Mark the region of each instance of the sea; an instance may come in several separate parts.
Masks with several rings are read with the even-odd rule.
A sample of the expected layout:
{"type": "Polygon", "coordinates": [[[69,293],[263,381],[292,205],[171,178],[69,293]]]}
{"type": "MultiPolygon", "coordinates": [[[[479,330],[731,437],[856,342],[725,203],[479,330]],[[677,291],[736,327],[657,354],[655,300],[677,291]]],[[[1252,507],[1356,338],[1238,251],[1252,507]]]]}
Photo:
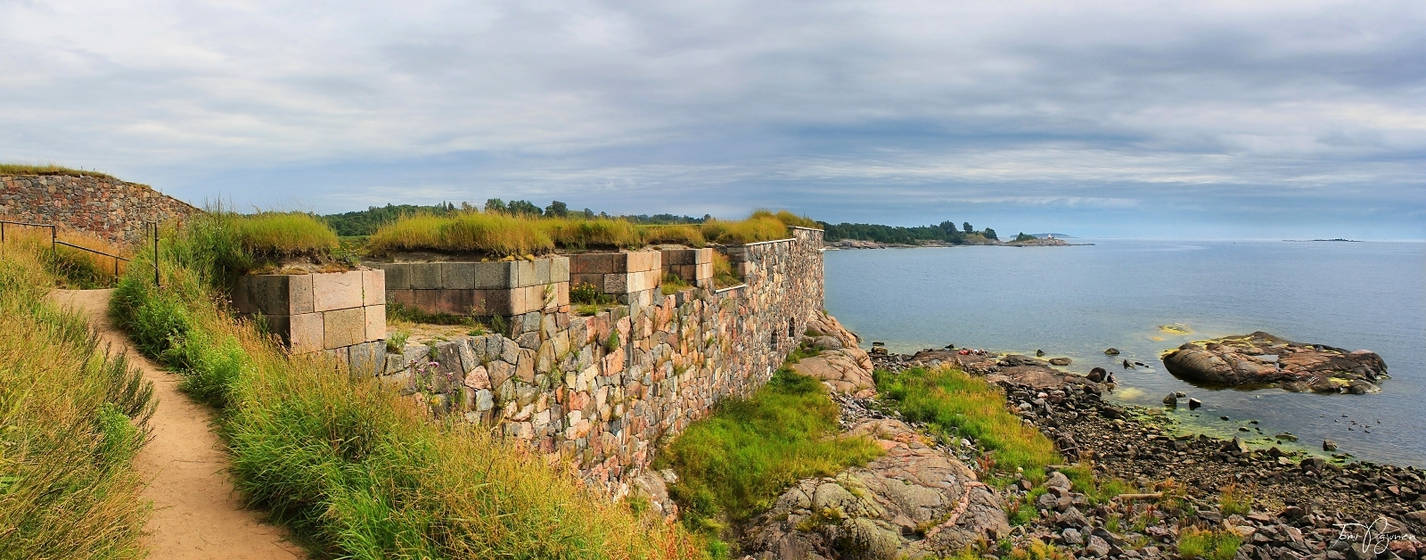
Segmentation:
{"type": "Polygon", "coordinates": [[[1072,358],[1069,371],[1084,373],[1097,366],[1115,373],[1118,383],[1109,400],[1162,410],[1178,419],[1187,430],[1320,452],[1323,440],[1337,441],[1340,451],[1362,460],[1426,467],[1426,242],[1158,241],[1074,239],[1091,245],[1059,247],[977,246],[826,251],[826,309],[863,338],[864,347],[881,340],[893,353],[954,346],[1072,358]],[[1362,395],[1323,395],[1271,389],[1247,390],[1201,388],[1175,378],[1162,366],[1161,354],[1187,341],[1260,331],[1297,341],[1378,352],[1392,377],[1382,383],[1381,393],[1362,395]],[[1198,410],[1166,409],[1163,396],[1180,390],[1205,403],[1198,410]],[[1124,370],[1123,359],[1147,365],[1124,370]],[[1121,350],[1119,357],[1103,354],[1109,346],[1121,350]],[[1276,437],[1285,432],[1298,438],[1296,443],[1276,437]]]}

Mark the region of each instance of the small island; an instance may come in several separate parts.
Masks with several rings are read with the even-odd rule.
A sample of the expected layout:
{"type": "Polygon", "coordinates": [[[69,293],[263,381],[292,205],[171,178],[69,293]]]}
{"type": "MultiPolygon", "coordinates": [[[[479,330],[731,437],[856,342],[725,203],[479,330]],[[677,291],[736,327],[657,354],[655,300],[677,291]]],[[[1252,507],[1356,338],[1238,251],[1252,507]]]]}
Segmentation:
{"type": "Polygon", "coordinates": [[[1276,387],[1295,392],[1338,393],[1360,394],[1378,392],[1380,381],[1387,378],[1385,362],[1376,353],[1365,350],[1350,351],[1325,345],[1292,342],[1259,330],[1251,334],[1187,343],[1165,354],[1162,359],[1169,372],[1175,376],[1193,383],[1244,388],[1276,387]]]}

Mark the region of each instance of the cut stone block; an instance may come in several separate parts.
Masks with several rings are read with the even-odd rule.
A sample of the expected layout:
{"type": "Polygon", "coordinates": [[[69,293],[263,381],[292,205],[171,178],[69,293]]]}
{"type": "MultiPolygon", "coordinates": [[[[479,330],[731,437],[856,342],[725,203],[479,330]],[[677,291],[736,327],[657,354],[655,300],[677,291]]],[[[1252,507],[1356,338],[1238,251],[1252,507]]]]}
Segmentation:
{"type": "Polygon", "coordinates": [[[516,285],[514,274],[513,262],[493,262],[489,263],[476,263],[473,289],[495,289],[508,288],[516,285]]]}
{"type": "Polygon", "coordinates": [[[377,305],[384,306],[386,290],[385,277],[385,271],[378,269],[362,270],[363,292],[363,306],[372,306],[377,305]]]}
{"type": "Polygon", "coordinates": [[[363,377],[380,375],[383,371],[386,360],[384,341],[374,341],[356,344],[347,349],[349,370],[354,375],[363,377]]]}
{"type": "Polygon", "coordinates": [[[387,289],[410,289],[410,265],[406,263],[379,263],[374,265],[378,268],[384,271],[384,280],[387,289]]]}
{"type": "Polygon", "coordinates": [[[441,277],[440,288],[450,290],[470,290],[476,287],[475,277],[478,263],[470,262],[446,262],[444,263],[435,263],[439,268],[441,277]]]}
{"type": "Polygon", "coordinates": [[[366,320],[366,314],[364,308],[355,308],[327,311],[322,314],[325,348],[332,349],[349,346],[365,341],[367,329],[366,320]]]}
{"type": "Polygon", "coordinates": [[[286,315],[313,312],[313,296],[310,275],[252,275],[239,278],[234,290],[234,303],[240,312],[249,313],[260,313],[268,315],[286,315]]]}
{"type": "Polygon", "coordinates": [[[308,313],[288,317],[288,335],[287,340],[291,353],[308,353],[323,350],[325,346],[324,318],[322,313],[308,313]]]}
{"type": "Polygon", "coordinates": [[[408,263],[408,276],[409,288],[419,290],[424,289],[428,290],[442,288],[441,268],[440,263],[408,263]]]}
{"type": "Polygon", "coordinates": [[[549,280],[552,282],[568,282],[570,279],[570,261],[568,257],[555,257],[550,260],[550,271],[549,280]]]}
{"type": "Polygon", "coordinates": [[[385,305],[364,306],[365,326],[365,332],[364,339],[368,341],[382,340],[386,338],[386,330],[385,305]]]}
{"type": "Polygon", "coordinates": [[[523,287],[535,284],[538,280],[535,273],[535,265],[531,261],[512,261],[514,272],[515,282],[512,287],[523,287]]]}
{"type": "Polygon", "coordinates": [[[361,307],[363,303],[363,271],[351,271],[347,272],[316,274],[310,275],[312,283],[314,307],[315,312],[361,307]]]}

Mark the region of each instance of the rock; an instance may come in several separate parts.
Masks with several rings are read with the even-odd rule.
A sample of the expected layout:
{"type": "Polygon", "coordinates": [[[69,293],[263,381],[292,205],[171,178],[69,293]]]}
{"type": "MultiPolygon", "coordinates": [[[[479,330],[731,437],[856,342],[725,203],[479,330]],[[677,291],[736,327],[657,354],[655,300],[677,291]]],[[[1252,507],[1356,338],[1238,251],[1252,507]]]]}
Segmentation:
{"type": "Polygon", "coordinates": [[[1164,404],[1172,407],[1177,405],[1177,396],[1171,393],[1165,396],[1162,401],[1164,404]]]}
{"type": "Polygon", "coordinates": [[[1080,531],[1074,528],[1066,528],[1061,534],[1061,539],[1064,544],[1075,546],[1079,546],[1084,544],[1084,540],[1080,531]]]}
{"type": "Polygon", "coordinates": [[[1338,444],[1333,440],[1328,439],[1324,439],[1322,445],[1322,449],[1327,452],[1336,451],[1338,448],[1338,444]]]}
{"type": "Polygon", "coordinates": [[[1055,523],[1061,527],[1078,528],[1090,527],[1090,522],[1077,507],[1070,507],[1068,510],[1056,516],[1055,523]]]}
{"type": "Polygon", "coordinates": [[[1092,557],[1104,557],[1109,555],[1110,549],[1110,545],[1103,539],[1098,536],[1091,536],[1088,543],[1085,548],[1086,554],[1092,557]]]}
{"type": "Polygon", "coordinates": [[[1298,441],[1298,437],[1290,432],[1282,432],[1275,435],[1275,439],[1286,441],[1291,441],[1293,442],[1298,441]]]}
{"type": "Polygon", "coordinates": [[[1056,357],[1048,360],[1051,365],[1058,366],[1067,366],[1071,364],[1072,360],[1067,357],[1056,357]]]}
{"type": "Polygon", "coordinates": [[[1196,409],[1202,406],[1202,402],[1198,399],[1194,398],[1190,398],[1188,401],[1188,405],[1190,410],[1196,409]]]}
{"type": "Polygon", "coordinates": [[[869,436],[887,451],[885,455],[864,466],[845,470],[832,477],[817,477],[798,481],[780,495],[769,510],[753,519],[744,529],[743,552],[756,557],[799,559],[840,558],[890,559],[905,557],[949,556],[972,544],[983,540],[992,542],[1010,533],[1003,502],[993,490],[976,480],[974,472],[950,455],[926,444],[927,440],[907,424],[893,419],[871,419],[855,424],[848,433],[869,436]]]}
{"type": "Polygon", "coordinates": [[[1378,391],[1377,382],[1387,377],[1385,364],[1378,354],[1363,350],[1351,351],[1320,345],[1296,343],[1260,331],[1251,334],[1184,344],[1163,357],[1164,364],[1171,374],[1191,382],[1215,385],[1252,388],[1274,386],[1293,391],[1359,394],[1378,391]]]}
{"type": "Polygon", "coordinates": [[[1044,486],[1048,489],[1056,489],[1068,492],[1072,487],[1072,483],[1065,474],[1059,471],[1054,471],[1045,479],[1044,486]]]}
{"type": "Polygon", "coordinates": [[[1096,367],[1091,369],[1086,378],[1096,383],[1105,381],[1109,375],[1104,368],[1096,367]]]}
{"type": "Polygon", "coordinates": [[[1117,348],[1111,347],[1104,350],[1104,354],[1111,356],[1116,356],[1120,354],[1120,352],[1117,348]]]}
{"type": "Polygon", "coordinates": [[[1125,369],[1132,369],[1133,365],[1132,367],[1131,363],[1126,359],[1122,361],[1122,367],[1125,369]]]}
{"type": "Polygon", "coordinates": [[[1046,353],[1041,349],[1037,349],[1035,353],[1036,357],[1043,357],[1046,353]]]}

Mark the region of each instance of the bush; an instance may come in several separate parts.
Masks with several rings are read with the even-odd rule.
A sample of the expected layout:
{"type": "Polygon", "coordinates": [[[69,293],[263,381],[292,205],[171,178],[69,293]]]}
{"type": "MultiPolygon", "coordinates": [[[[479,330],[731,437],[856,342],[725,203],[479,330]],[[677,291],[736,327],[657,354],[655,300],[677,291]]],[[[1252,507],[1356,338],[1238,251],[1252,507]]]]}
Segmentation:
{"type": "Polygon", "coordinates": [[[0,558],[143,558],[146,552],[140,541],[150,505],[140,497],[144,481],[130,462],[143,443],[153,403],[151,386],[121,357],[110,357],[81,317],[59,310],[45,298],[55,280],[45,269],[42,254],[11,246],[0,261],[0,361],[0,558]]]}
{"type": "Polygon", "coordinates": [[[711,416],[694,423],[671,443],[658,462],[660,468],[672,467],[679,479],[669,490],[683,509],[684,524],[694,530],[715,535],[728,520],[742,520],[770,506],[772,501],[790,485],[804,478],[833,474],[849,466],[860,465],[882,454],[881,448],[867,438],[839,437],[838,408],[819,381],[780,369],[770,382],[747,400],[731,399],[720,402],[711,416]]]}
{"type": "Polygon", "coordinates": [[[1033,426],[1028,426],[1008,411],[1004,394],[996,387],[956,369],[946,368],[933,369],[911,368],[899,373],[875,371],[876,386],[883,399],[912,421],[925,422],[943,438],[968,437],[977,441],[981,447],[989,451],[994,463],[989,481],[1003,484],[1012,481],[1017,468],[1023,468],[1025,477],[1036,482],[1044,479],[1046,467],[1062,461],[1052,443],[1033,426]]]}
{"type": "MultiPolygon", "coordinates": [[[[166,268],[162,295],[140,274],[123,278],[113,313],[136,338],[161,342],[155,355],[190,379],[183,386],[223,406],[220,422],[231,452],[237,485],[250,501],[292,527],[323,556],[358,558],[698,558],[701,548],[687,534],[598,497],[522,445],[494,440],[483,427],[432,422],[423,408],[374,379],[331,374],[336,365],[321,355],[289,356],[248,322],[236,322],[215,305],[218,271],[194,269],[184,264],[166,268]],[[184,312],[167,314],[165,305],[143,304],[172,296],[184,312]],[[181,329],[166,328],[175,321],[146,315],[154,312],[183,317],[181,329]]],[[[204,253],[203,223],[164,240],[164,262],[206,262],[192,256],[204,253]]]]}

